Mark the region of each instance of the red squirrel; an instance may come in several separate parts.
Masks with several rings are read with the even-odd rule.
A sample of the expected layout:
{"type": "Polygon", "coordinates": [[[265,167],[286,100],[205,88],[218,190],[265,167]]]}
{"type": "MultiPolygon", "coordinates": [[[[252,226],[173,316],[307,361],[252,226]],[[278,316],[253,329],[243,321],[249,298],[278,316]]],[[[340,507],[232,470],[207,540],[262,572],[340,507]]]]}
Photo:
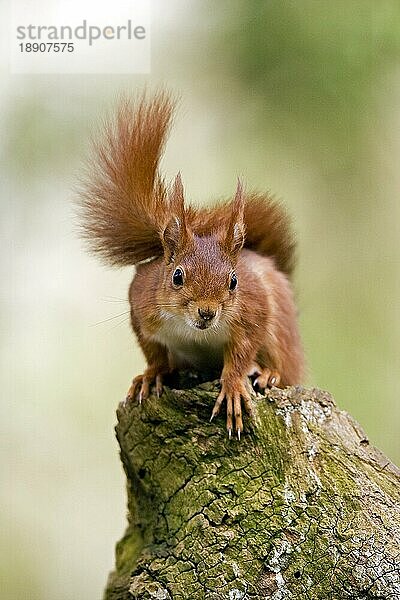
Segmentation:
{"type": "Polygon", "coordinates": [[[140,402],[148,397],[153,383],[157,394],[161,395],[164,376],[176,369],[189,368],[201,371],[212,366],[221,370],[221,389],[212,412],[211,419],[219,413],[222,403],[226,401],[228,435],[234,430],[239,438],[243,430],[242,403],[247,413],[252,414],[249,377],[254,377],[254,386],[263,390],[267,387],[300,384],[303,375],[304,361],[291,285],[289,279],[293,269],[295,245],[288,216],[282,206],[267,195],[246,192],[239,181],[234,199],[210,208],[195,208],[185,205],[183,185],[179,173],[171,185],[167,185],[159,171],[159,163],[174,111],[174,102],[166,92],[160,92],[149,99],[145,95],[135,104],[126,101],[121,104],[115,118],[106,124],[104,134],[95,145],[93,159],[80,198],[83,233],[91,250],[113,265],[136,265],[136,272],[129,289],[131,323],[147,361],[145,372],[134,378],[127,396],[128,401],[137,396],[140,402]]]}

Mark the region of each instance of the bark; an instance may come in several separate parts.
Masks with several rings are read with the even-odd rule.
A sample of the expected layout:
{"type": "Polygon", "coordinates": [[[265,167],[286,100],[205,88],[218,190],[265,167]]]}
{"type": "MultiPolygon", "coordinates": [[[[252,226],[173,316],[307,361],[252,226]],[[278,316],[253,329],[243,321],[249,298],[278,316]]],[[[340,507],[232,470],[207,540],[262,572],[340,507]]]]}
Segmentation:
{"type": "Polygon", "coordinates": [[[292,388],[271,391],[254,399],[256,417],[254,423],[245,420],[246,431],[240,441],[227,438],[224,414],[210,424],[209,418],[217,393],[216,383],[207,383],[184,389],[166,389],[160,399],[152,397],[140,407],[136,403],[119,407],[116,431],[127,479],[128,497],[128,527],[116,550],[116,570],[109,576],[105,600],[168,599],[256,599],[291,600],[400,599],[400,471],[380,452],[371,446],[358,424],[345,412],[338,410],[330,394],[316,389],[292,388]]]}

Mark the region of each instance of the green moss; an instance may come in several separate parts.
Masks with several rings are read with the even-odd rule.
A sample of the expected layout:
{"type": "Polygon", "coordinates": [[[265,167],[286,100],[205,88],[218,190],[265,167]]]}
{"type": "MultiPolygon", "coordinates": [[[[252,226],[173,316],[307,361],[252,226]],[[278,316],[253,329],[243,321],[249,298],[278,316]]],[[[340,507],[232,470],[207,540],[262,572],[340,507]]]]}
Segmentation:
{"type": "Polygon", "coordinates": [[[116,544],[116,567],[118,572],[123,573],[130,571],[135,563],[143,547],[143,540],[142,540],[139,532],[134,530],[133,532],[124,535],[124,537],[116,544]]]}
{"type": "Polygon", "coordinates": [[[159,400],[152,399],[140,409],[134,405],[119,413],[118,439],[129,480],[130,529],[117,548],[117,578],[128,572],[136,598],[268,598],[268,590],[275,590],[282,597],[323,599],[349,597],[342,594],[351,581],[359,587],[369,581],[370,572],[355,571],[355,566],[387,551],[387,557],[378,565],[389,568],[395,554],[387,540],[396,537],[393,527],[395,513],[380,515],[386,529],[372,520],[366,511],[363,493],[367,488],[376,490],[377,482],[344,438],[342,446],[331,442],[329,423],[337,414],[325,393],[298,389],[277,392],[272,397],[257,400],[257,427],[248,427],[241,442],[227,439],[223,416],[211,424],[207,421],[216,395],[208,389],[196,388],[177,392],[170,390],[159,400]],[[373,533],[376,546],[371,547],[370,538],[373,533]]]}

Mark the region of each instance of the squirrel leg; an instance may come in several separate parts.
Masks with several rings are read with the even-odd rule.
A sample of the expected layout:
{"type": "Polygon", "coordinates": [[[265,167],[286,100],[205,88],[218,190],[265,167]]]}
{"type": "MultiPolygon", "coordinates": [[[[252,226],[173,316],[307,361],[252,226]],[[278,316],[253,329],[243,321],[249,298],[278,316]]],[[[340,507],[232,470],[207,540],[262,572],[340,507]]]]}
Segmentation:
{"type": "Polygon", "coordinates": [[[251,397],[244,380],[240,378],[236,378],[235,380],[227,381],[222,380],[222,387],[214,406],[210,421],[219,414],[222,403],[226,399],[227,421],[227,430],[230,439],[234,428],[239,439],[243,431],[242,408],[242,399],[246,412],[251,416],[252,414],[251,397]]]}
{"type": "Polygon", "coordinates": [[[156,366],[149,366],[143,374],[136,376],[133,380],[126,397],[126,402],[133,400],[139,388],[138,398],[139,404],[149,397],[151,384],[155,383],[156,394],[158,398],[161,395],[163,387],[163,375],[165,374],[165,370],[161,370],[156,366]]]}
{"type": "Polygon", "coordinates": [[[157,397],[161,395],[163,387],[163,376],[170,371],[167,353],[165,349],[161,345],[151,342],[145,342],[139,338],[139,342],[146,357],[148,362],[148,366],[143,374],[136,376],[133,380],[126,397],[126,402],[133,400],[138,392],[138,400],[140,404],[149,397],[151,385],[154,383],[157,397]]]}
{"type": "Polygon", "coordinates": [[[251,347],[247,347],[242,343],[239,350],[234,347],[227,348],[224,355],[224,366],[221,377],[221,389],[214,406],[211,417],[211,421],[219,412],[223,401],[226,400],[227,414],[227,431],[230,438],[234,429],[239,439],[243,430],[242,407],[242,401],[245,411],[252,417],[251,398],[249,388],[249,381],[247,375],[252,369],[255,363],[253,353],[251,347]]]}

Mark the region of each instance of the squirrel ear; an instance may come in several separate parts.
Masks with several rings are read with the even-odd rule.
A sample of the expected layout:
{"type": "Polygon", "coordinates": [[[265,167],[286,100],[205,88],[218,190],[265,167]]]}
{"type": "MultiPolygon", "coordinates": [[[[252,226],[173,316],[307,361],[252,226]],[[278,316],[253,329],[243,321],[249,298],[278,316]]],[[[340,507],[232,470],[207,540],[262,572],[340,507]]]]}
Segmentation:
{"type": "Polygon", "coordinates": [[[224,246],[230,256],[236,258],[243,247],[245,239],[245,227],[243,218],[244,208],[244,198],[243,187],[241,182],[238,178],[238,182],[235,197],[231,204],[231,218],[228,224],[227,232],[224,243],[224,246]]]}
{"type": "Polygon", "coordinates": [[[186,247],[189,242],[190,236],[185,224],[179,217],[172,217],[162,233],[161,239],[164,249],[165,260],[169,263],[172,262],[179,251],[186,247]]]}
{"type": "Polygon", "coordinates": [[[192,238],[192,234],[186,223],[184,205],[184,190],[179,172],[174,181],[169,200],[171,212],[174,215],[167,224],[162,233],[161,238],[167,263],[170,263],[179,252],[190,244],[192,238]]]}

